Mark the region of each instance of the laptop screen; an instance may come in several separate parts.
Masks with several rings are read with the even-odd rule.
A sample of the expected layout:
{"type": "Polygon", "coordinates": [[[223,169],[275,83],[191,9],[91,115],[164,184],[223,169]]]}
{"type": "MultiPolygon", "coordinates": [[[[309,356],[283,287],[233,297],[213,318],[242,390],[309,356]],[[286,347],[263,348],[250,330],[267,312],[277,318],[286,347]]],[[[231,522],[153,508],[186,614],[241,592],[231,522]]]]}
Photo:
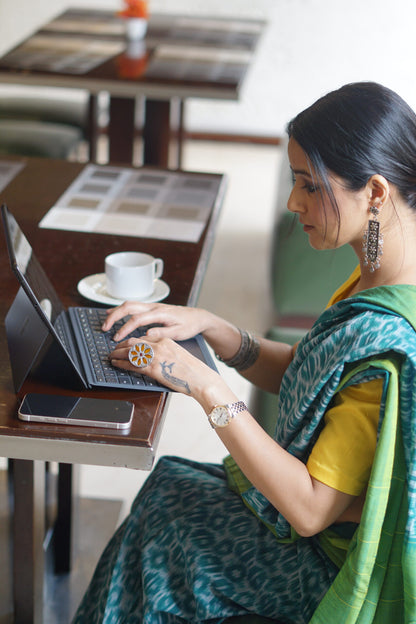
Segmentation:
{"type": "Polygon", "coordinates": [[[40,376],[51,380],[55,379],[62,383],[74,379],[74,383],[86,388],[86,382],[79,365],[55,329],[55,323],[58,317],[65,318],[63,306],[54,288],[35,255],[28,241],[14,218],[5,205],[1,205],[1,210],[10,262],[13,270],[19,281],[21,288],[6,317],[5,322],[15,388],[19,389],[27,375],[36,363],[40,376]],[[39,324],[39,318],[44,324],[46,335],[39,324]]]}
{"type": "Polygon", "coordinates": [[[21,284],[30,289],[32,296],[36,301],[43,312],[45,317],[53,326],[57,317],[64,309],[54,288],[35,255],[28,241],[13,216],[4,205],[2,208],[2,214],[5,227],[6,237],[9,255],[13,270],[17,273],[21,284]],[[22,284],[21,276],[23,277],[25,284],[22,284]]]}

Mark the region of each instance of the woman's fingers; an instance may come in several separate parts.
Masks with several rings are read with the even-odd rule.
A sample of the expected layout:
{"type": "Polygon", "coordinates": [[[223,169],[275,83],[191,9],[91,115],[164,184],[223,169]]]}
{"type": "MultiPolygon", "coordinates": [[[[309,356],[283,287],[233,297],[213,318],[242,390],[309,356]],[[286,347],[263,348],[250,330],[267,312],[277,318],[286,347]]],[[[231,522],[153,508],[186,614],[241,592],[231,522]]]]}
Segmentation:
{"type": "Polygon", "coordinates": [[[187,339],[203,331],[203,312],[195,308],[162,304],[143,304],[135,302],[126,302],[108,312],[108,316],[102,327],[103,331],[109,331],[118,320],[126,318],[126,321],[113,337],[116,342],[124,339],[138,327],[142,327],[150,325],[157,325],[148,329],[147,337],[157,340],[166,337],[178,341],[187,339]]]}
{"type": "Polygon", "coordinates": [[[120,360],[124,360],[129,361],[129,357],[128,357],[130,349],[130,347],[126,347],[128,348],[118,348],[114,349],[112,353],[110,355],[110,359],[113,360],[115,359],[120,360]]]}
{"type": "MultiPolygon", "coordinates": [[[[157,341],[144,339],[129,339],[118,345],[110,356],[110,360],[113,365],[123,369],[141,373],[150,376],[171,389],[191,395],[193,386],[200,376],[205,374],[205,365],[172,340],[164,338],[157,341]],[[143,357],[129,359],[130,350],[133,350],[133,356],[144,351],[148,345],[153,352],[151,357],[147,358],[146,365],[141,368],[133,363],[143,363],[143,357]]],[[[196,382],[196,386],[201,385],[196,382]]]]}
{"type": "Polygon", "coordinates": [[[134,325],[133,329],[141,324],[149,324],[150,321],[146,323],[146,317],[153,316],[151,305],[142,304],[135,302],[126,302],[121,305],[107,311],[107,317],[102,326],[103,331],[107,331],[117,322],[127,317],[131,317],[130,327],[134,325]]]}

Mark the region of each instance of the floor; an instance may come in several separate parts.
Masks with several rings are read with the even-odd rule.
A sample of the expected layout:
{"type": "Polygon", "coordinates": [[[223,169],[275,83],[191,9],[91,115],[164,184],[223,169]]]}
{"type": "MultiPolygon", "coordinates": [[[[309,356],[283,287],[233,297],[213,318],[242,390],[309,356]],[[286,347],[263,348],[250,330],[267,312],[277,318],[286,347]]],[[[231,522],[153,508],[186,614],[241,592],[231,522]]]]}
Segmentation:
{"type": "MultiPolygon", "coordinates": [[[[273,146],[221,143],[191,142],[185,144],[183,167],[189,170],[222,172],[228,175],[228,188],[214,246],[199,300],[199,305],[233,321],[239,326],[261,333],[270,326],[271,310],[268,283],[268,266],[278,170],[282,151],[273,146]]],[[[125,516],[135,495],[147,476],[145,472],[115,468],[80,466],[80,500],[72,574],[58,577],[51,574],[47,565],[44,624],[68,624],[80,599],[100,553],[116,526],[125,516]]],[[[202,410],[191,398],[174,393],[171,400],[157,455],[173,454],[202,461],[220,461],[227,452],[210,427],[202,410]]],[[[8,533],[8,496],[7,481],[4,470],[0,482],[0,543],[0,601],[0,624],[12,624],[10,586],[10,559],[8,533]]],[[[232,370],[219,363],[219,369],[241,399],[250,401],[250,385],[232,370]]]]}

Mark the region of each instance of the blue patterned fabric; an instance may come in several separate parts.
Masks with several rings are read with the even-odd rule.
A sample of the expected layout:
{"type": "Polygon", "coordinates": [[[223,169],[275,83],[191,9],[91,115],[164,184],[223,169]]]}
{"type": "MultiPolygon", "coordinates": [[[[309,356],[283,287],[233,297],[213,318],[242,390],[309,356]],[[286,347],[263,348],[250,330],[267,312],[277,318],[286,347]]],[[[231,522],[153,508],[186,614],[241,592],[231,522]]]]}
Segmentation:
{"type": "MultiPolygon", "coordinates": [[[[311,619],[311,624],[384,624],[395,621],[405,624],[416,624],[416,286],[395,285],[376,288],[361,293],[356,298],[346,299],[334,305],[322,314],[307,337],[299,345],[296,355],[283,380],[280,396],[280,415],[276,431],[276,440],[291,453],[305,461],[322,427],[322,417],[334,393],[346,385],[380,377],[384,378],[384,389],[379,422],[378,442],[361,521],[346,554],[345,563],[311,619]]],[[[236,465],[228,459],[227,464],[233,484],[240,483],[242,498],[259,519],[279,538],[291,540],[290,526],[263,495],[242,478],[239,482],[236,465]]],[[[320,537],[328,555],[337,554],[327,530],[320,537]]]]}
{"type": "MultiPolygon", "coordinates": [[[[370,587],[368,606],[359,620],[355,613],[337,618],[339,606],[333,596],[338,579],[342,590],[352,587],[361,576],[362,563],[381,561],[374,549],[355,548],[340,572],[322,548],[320,537],[292,540],[288,524],[258,491],[251,486],[240,496],[229,489],[223,467],[195,463],[177,458],[162,458],[135,500],[130,514],[110,542],[99,563],[94,577],[72,624],[177,624],[187,622],[218,623],[231,616],[254,613],[296,624],[311,622],[322,624],[389,622],[373,617],[380,595],[368,581],[374,573],[364,568],[365,590],[370,587]],[[351,573],[345,577],[344,568],[351,573]]],[[[397,451],[401,441],[390,417],[397,409],[399,392],[401,404],[409,410],[408,418],[402,421],[406,468],[399,464],[395,473],[404,484],[406,470],[409,475],[410,504],[404,489],[399,496],[406,514],[404,525],[401,513],[391,514],[401,520],[386,527],[386,534],[401,528],[407,543],[415,543],[414,501],[415,491],[415,439],[416,287],[395,286],[374,289],[334,305],[323,314],[300,345],[283,381],[276,438],[288,451],[305,461],[322,425],[322,417],[340,383],[357,383],[375,376],[384,376],[385,388],[380,434],[387,426],[379,456],[390,433],[397,451]],[[393,401],[394,385],[390,379],[396,379],[398,389],[393,401]]],[[[375,494],[371,493],[368,509],[380,511],[378,485],[392,481],[388,461],[382,471],[378,461],[375,472],[384,472],[379,481],[372,475],[375,494]]],[[[405,556],[409,601],[413,603],[414,558],[405,556]]],[[[376,543],[379,537],[370,534],[370,522],[355,533],[376,543]]],[[[400,557],[392,562],[397,574],[400,557]]],[[[403,541],[395,542],[400,556],[403,541]]],[[[389,504],[389,512],[396,510],[396,502],[389,504]]],[[[392,585],[391,574],[382,576],[392,585]]],[[[358,586],[360,599],[364,586],[358,586]]],[[[378,586],[384,585],[377,576],[378,586]]]]}
{"type": "MultiPolygon", "coordinates": [[[[279,403],[279,415],[275,435],[276,441],[290,453],[306,462],[310,452],[323,426],[323,417],[344,376],[362,362],[381,357],[404,358],[402,375],[406,375],[408,382],[401,385],[401,396],[403,401],[414,401],[412,377],[416,360],[416,287],[398,285],[375,288],[360,293],[359,297],[343,300],[327,309],[320,317],[308,335],[303,338],[282,381],[279,403]]],[[[252,487],[243,492],[243,498],[259,517],[273,529],[278,537],[284,538],[290,536],[290,527],[286,521],[259,491],[252,487]]],[[[379,377],[385,377],[385,372],[376,365],[367,367],[349,379],[349,383],[357,383],[379,377]]],[[[406,420],[405,425],[410,429],[415,426],[415,420],[406,420]]],[[[406,436],[411,447],[413,436],[406,436]]]]}
{"type": "Polygon", "coordinates": [[[100,561],[89,589],[72,624],[178,624],[186,622],[220,622],[228,616],[255,613],[273,618],[281,618],[289,624],[300,624],[308,622],[317,605],[339,570],[325,555],[317,538],[303,539],[285,546],[278,544],[274,536],[246,507],[239,496],[228,489],[223,466],[196,463],[178,458],[165,457],[160,460],[136,498],[129,515],[110,542],[100,561]]]}

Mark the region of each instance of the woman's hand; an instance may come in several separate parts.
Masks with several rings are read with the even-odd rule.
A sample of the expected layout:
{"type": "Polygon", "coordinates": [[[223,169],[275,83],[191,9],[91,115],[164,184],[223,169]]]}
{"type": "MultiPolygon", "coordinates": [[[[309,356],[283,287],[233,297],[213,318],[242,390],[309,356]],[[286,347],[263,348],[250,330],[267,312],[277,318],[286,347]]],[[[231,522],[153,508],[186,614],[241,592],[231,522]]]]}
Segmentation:
{"type": "MultiPolygon", "coordinates": [[[[198,334],[202,334],[204,338],[218,356],[226,360],[235,356],[241,346],[241,335],[236,326],[210,312],[202,309],[157,303],[147,304],[136,302],[126,302],[121,305],[108,311],[108,316],[102,327],[104,331],[110,330],[114,323],[124,318],[129,317],[121,328],[114,334],[113,339],[117,342],[121,341],[138,327],[156,324],[161,326],[149,328],[144,341],[153,340],[157,341],[163,338],[169,338],[175,341],[182,341],[193,337],[198,334]]],[[[258,360],[253,366],[242,373],[244,377],[262,389],[272,392],[278,392],[282,376],[293,356],[292,346],[268,340],[260,339],[261,348],[258,360]]]]}
{"type": "Polygon", "coordinates": [[[198,401],[205,410],[209,411],[215,404],[229,400],[235,400],[235,396],[230,390],[218,373],[190,353],[171,339],[163,337],[155,340],[146,336],[141,339],[131,338],[120,343],[110,355],[111,364],[119,368],[147,375],[171,389],[191,396],[198,401]],[[133,365],[129,360],[129,350],[139,343],[145,343],[153,349],[153,358],[147,366],[140,368],[133,365]]]}
{"type": "Polygon", "coordinates": [[[145,304],[137,302],[126,302],[121,305],[107,312],[108,316],[102,327],[103,331],[108,331],[118,321],[128,316],[130,317],[114,336],[114,340],[120,341],[138,327],[148,325],[157,324],[162,326],[149,329],[146,337],[157,340],[165,336],[176,341],[186,340],[202,332],[210,326],[212,315],[206,311],[195,308],[156,303],[152,304],[145,304]]]}

